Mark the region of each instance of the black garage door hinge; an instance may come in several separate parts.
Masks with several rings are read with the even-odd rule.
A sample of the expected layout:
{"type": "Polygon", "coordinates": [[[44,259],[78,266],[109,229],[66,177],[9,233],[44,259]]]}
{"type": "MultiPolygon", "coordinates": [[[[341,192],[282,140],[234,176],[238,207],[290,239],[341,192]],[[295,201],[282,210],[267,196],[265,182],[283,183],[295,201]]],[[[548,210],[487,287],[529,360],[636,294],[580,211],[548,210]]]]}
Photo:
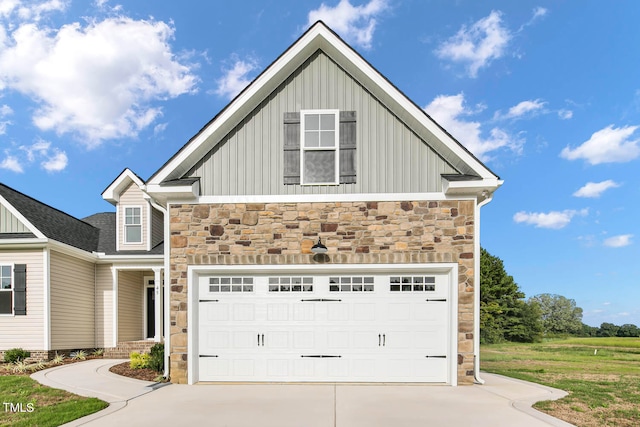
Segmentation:
{"type": "Polygon", "coordinates": [[[219,300],[215,299],[200,299],[199,302],[219,302],[219,300]]]}
{"type": "Polygon", "coordinates": [[[318,299],[303,299],[300,301],[305,302],[341,302],[341,299],[328,299],[320,298],[318,299]]]}
{"type": "Polygon", "coordinates": [[[445,359],[448,357],[445,355],[428,355],[424,357],[429,358],[441,358],[445,359]]]}
{"type": "Polygon", "coordinates": [[[199,355],[199,357],[212,358],[217,358],[220,356],[216,355],[199,355]]]}
{"type": "Polygon", "coordinates": [[[426,299],[426,302],[445,302],[448,300],[444,299],[426,299]]]}

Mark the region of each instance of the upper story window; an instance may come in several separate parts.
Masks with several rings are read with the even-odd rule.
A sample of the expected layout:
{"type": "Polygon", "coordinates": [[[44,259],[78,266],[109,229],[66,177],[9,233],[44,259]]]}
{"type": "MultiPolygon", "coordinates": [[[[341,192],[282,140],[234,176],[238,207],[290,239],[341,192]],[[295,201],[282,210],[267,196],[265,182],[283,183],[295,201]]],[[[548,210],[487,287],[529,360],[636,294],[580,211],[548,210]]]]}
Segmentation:
{"type": "Polygon", "coordinates": [[[339,184],[339,179],[339,114],[338,110],[302,110],[301,115],[301,184],[339,184]]]}
{"type": "Polygon", "coordinates": [[[142,224],[141,207],[125,207],[124,241],[126,243],[142,243],[142,224]]]}
{"type": "Polygon", "coordinates": [[[12,270],[12,266],[8,265],[0,265],[0,314],[13,314],[13,287],[12,270]]]}

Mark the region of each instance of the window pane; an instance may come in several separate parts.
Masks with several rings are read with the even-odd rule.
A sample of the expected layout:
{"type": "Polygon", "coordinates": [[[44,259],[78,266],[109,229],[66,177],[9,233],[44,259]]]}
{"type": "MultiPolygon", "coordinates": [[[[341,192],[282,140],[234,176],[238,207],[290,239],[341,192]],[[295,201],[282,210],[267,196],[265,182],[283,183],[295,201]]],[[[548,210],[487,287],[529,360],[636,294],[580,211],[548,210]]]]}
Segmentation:
{"type": "Polygon", "coordinates": [[[1,275],[4,277],[10,277],[11,275],[11,266],[2,266],[1,269],[1,275]]]}
{"type": "Polygon", "coordinates": [[[304,146],[307,147],[319,147],[319,139],[320,137],[318,132],[317,131],[313,131],[311,132],[307,131],[306,133],[305,131],[305,141],[304,146]]]}
{"type": "Polygon", "coordinates": [[[335,136],[335,132],[333,131],[324,131],[320,133],[320,146],[323,147],[335,147],[336,145],[335,136]]]}
{"type": "Polygon", "coordinates": [[[9,277],[2,277],[0,287],[0,289],[11,289],[11,278],[9,277]]]}
{"type": "Polygon", "coordinates": [[[305,117],[305,130],[318,130],[320,129],[319,124],[319,115],[317,114],[306,114],[305,117]]]}
{"type": "Polygon", "coordinates": [[[335,183],[336,178],[335,175],[335,151],[308,151],[304,153],[304,183],[335,183]]]}
{"type": "Polygon", "coordinates": [[[13,292],[0,292],[0,314],[12,314],[12,296],[13,292]]]}
{"type": "Polygon", "coordinates": [[[134,225],[132,226],[128,226],[124,229],[126,229],[126,241],[129,242],[141,242],[142,238],[141,237],[141,226],[138,226],[134,225]]]}
{"type": "Polygon", "coordinates": [[[320,129],[325,130],[335,130],[335,115],[333,114],[321,114],[320,117],[320,129]]]}

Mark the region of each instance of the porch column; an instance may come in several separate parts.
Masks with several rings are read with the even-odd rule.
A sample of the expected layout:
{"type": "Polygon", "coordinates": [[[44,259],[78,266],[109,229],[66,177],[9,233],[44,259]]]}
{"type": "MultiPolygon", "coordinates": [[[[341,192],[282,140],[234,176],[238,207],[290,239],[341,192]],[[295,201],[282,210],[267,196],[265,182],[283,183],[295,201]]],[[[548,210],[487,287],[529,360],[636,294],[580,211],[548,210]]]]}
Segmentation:
{"type": "Polygon", "coordinates": [[[162,339],[162,321],[163,317],[162,314],[163,306],[162,301],[163,297],[162,288],[163,279],[162,268],[154,268],[154,296],[155,294],[154,303],[154,312],[155,316],[154,329],[154,341],[159,343],[162,339]]]}

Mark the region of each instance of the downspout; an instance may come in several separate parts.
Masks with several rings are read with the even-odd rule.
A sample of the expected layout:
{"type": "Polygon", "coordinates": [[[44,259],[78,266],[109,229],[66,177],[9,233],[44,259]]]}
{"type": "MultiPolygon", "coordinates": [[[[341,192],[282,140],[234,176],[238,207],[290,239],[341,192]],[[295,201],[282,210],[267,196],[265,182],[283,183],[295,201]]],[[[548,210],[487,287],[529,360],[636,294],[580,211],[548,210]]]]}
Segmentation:
{"type": "Polygon", "coordinates": [[[493,194],[486,190],[481,193],[482,201],[476,204],[474,219],[475,224],[474,251],[477,255],[474,259],[474,288],[475,286],[474,298],[474,379],[477,384],[485,384],[484,380],[480,378],[480,287],[480,229],[480,209],[492,200],[493,194]]]}
{"type": "Polygon", "coordinates": [[[170,252],[170,219],[168,214],[169,210],[169,205],[167,202],[167,209],[155,202],[155,200],[149,196],[149,203],[155,208],[163,213],[164,223],[164,258],[163,289],[164,294],[163,303],[163,310],[164,324],[162,334],[164,337],[164,370],[163,375],[165,378],[169,378],[170,372],[170,318],[170,314],[169,305],[170,307],[169,292],[170,286],[167,286],[167,280],[169,272],[170,252]]]}

